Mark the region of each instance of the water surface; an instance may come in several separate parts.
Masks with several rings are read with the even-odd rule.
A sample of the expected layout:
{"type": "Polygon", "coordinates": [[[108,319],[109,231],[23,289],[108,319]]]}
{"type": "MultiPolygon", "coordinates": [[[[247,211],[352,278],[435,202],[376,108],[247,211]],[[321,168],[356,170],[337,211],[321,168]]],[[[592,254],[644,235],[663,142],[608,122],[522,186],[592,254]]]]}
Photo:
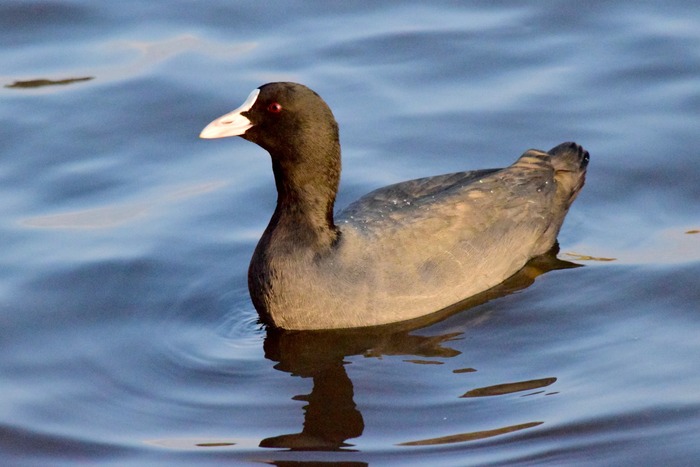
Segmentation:
{"type": "Polygon", "coordinates": [[[122,2],[112,4],[65,0],[48,2],[9,1],[0,5],[0,200],[0,353],[0,457],[3,465],[198,465],[323,462],[356,465],[693,465],[699,460],[700,402],[700,314],[700,167],[697,161],[700,111],[700,12],[694,2],[519,2],[403,2],[303,3],[273,2],[122,2]],[[274,206],[275,195],[268,155],[244,140],[200,141],[196,135],[211,119],[238,106],[254,87],[276,80],[293,80],[312,86],[332,107],[341,127],[344,169],[338,208],[373,188],[414,177],[509,164],[528,147],[546,148],[574,139],[592,152],[588,181],[561,231],[559,256],[532,264],[507,283],[435,319],[358,333],[277,333],[260,327],[246,288],[247,262],[274,206]]]}

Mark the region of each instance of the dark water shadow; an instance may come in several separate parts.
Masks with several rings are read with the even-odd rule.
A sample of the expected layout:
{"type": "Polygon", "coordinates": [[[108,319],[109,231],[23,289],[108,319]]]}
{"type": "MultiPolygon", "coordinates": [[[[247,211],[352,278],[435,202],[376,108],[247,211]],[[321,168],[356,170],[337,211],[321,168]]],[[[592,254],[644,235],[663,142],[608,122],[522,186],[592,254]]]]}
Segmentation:
{"type": "Polygon", "coordinates": [[[446,436],[435,438],[399,443],[398,446],[425,446],[449,444],[485,439],[534,427],[541,425],[544,422],[536,421],[517,425],[513,425],[490,430],[472,432],[446,436]]]}
{"type": "Polygon", "coordinates": [[[15,81],[14,83],[3,86],[7,88],[21,89],[34,88],[49,86],[60,86],[93,80],[95,77],[77,77],[75,78],[69,78],[57,80],[43,79],[38,79],[19,81],[15,81]]]}
{"type": "Polygon", "coordinates": [[[550,377],[552,378],[544,378],[535,380],[523,381],[502,384],[473,389],[461,396],[463,398],[486,397],[502,395],[525,391],[532,391],[532,390],[546,387],[556,382],[556,378],[550,377]]]}
{"type": "MultiPolygon", "coordinates": [[[[310,394],[293,396],[293,400],[302,400],[308,403],[304,408],[304,423],[300,433],[284,434],[264,439],[260,442],[260,447],[284,449],[295,451],[352,451],[354,446],[346,441],[361,436],[364,430],[363,418],[354,401],[353,384],[345,369],[346,357],[359,355],[369,357],[392,356],[409,356],[423,358],[452,358],[462,353],[448,345],[464,333],[460,332],[431,336],[416,335],[412,332],[432,325],[450,316],[531,286],[537,276],[553,270],[575,268],[581,265],[557,259],[557,247],[548,253],[532,260],[520,271],[500,285],[442,311],[416,320],[376,327],[348,330],[320,331],[291,331],[268,330],[264,344],[265,356],[276,363],[275,369],[303,378],[313,378],[313,387],[310,394]]],[[[458,440],[481,439],[538,425],[542,422],[532,422],[522,426],[501,428],[485,432],[456,435],[458,440]]],[[[513,383],[507,388],[499,388],[505,393],[550,385],[557,378],[548,378],[540,381],[513,383]]],[[[435,444],[440,440],[414,441],[403,445],[435,444]]],[[[483,395],[490,393],[486,387],[483,395]]],[[[453,440],[441,440],[446,442],[458,442],[453,440]]],[[[498,388],[491,393],[498,393],[498,388]]]]}

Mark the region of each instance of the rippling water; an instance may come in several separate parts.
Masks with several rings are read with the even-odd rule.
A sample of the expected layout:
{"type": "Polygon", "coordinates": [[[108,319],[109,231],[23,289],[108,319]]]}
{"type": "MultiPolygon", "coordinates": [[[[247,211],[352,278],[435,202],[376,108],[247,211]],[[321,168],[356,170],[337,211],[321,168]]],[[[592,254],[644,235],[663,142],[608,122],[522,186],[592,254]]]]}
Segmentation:
{"type": "Polygon", "coordinates": [[[0,196],[0,238],[0,462],[4,465],[202,465],[223,463],[289,465],[313,461],[354,465],[499,465],[504,464],[693,465],[700,461],[700,314],[700,163],[700,13],[694,1],[648,2],[439,2],[258,2],[215,2],[168,2],[6,1],[0,4],[0,196]],[[340,125],[345,167],[338,207],[383,184],[431,174],[506,165],[531,146],[544,149],[574,139],[592,152],[588,182],[561,231],[559,260],[545,257],[503,285],[433,320],[363,332],[279,333],[261,329],[246,290],[246,265],[276,199],[267,154],[243,140],[201,141],[196,136],[209,120],[239,105],[252,88],[270,80],[298,80],[317,90],[333,108],[340,125]]]}

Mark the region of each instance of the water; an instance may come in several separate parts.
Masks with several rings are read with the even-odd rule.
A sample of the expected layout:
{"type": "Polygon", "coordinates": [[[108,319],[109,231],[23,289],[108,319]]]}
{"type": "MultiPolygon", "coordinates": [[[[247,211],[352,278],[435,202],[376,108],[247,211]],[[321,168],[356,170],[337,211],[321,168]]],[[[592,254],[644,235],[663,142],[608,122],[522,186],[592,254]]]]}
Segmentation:
{"type": "Polygon", "coordinates": [[[278,2],[6,2],[0,5],[0,200],[0,353],[0,457],[3,465],[163,465],[341,463],[348,465],[695,465],[700,459],[700,340],[700,288],[700,166],[697,162],[700,103],[700,10],[689,0],[670,2],[469,2],[298,3],[278,2]],[[559,259],[533,265],[503,286],[438,320],[359,333],[276,334],[260,327],[246,291],[246,264],[272,209],[275,198],[267,154],[243,140],[200,141],[197,133],[213,118],[238,106],[253,88],[271,80],[295,80],[313,87],[330,103],[341,126],[344,166],[339,208],[373,188],[412,177],[510,164],[523,150],[575,139],[592,152],[588,182],[561,231],[559,259]]]}

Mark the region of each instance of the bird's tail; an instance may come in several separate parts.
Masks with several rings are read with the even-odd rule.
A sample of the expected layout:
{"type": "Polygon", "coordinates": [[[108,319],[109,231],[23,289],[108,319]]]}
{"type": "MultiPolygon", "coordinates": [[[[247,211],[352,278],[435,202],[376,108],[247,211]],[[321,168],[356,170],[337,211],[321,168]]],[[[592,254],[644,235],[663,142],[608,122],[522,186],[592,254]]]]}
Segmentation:
{"type": "Polygon", "coordinates": [[[565,142],[547,151],[551,158],[551,163],[555,170],[555,178],[558,184],[558,189],[563,196],[568,195],[569,200],[567,204],[571,204],[585,183],[585,175],[590,156],[588,152],[581,146],[573,142],[565,142]]]}

